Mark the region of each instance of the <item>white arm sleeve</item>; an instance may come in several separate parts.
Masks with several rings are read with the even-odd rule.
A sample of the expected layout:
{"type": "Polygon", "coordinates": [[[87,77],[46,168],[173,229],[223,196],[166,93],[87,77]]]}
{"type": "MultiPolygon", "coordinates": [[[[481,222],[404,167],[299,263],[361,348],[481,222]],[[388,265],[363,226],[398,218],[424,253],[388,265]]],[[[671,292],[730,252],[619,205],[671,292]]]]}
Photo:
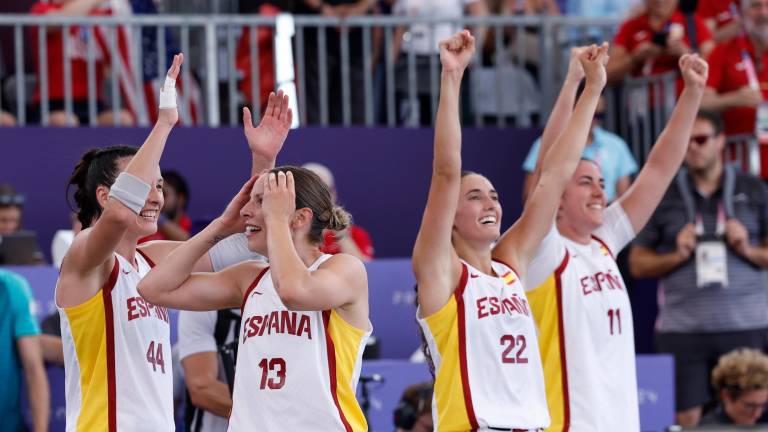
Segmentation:
{"type": "Polygon", "coordinates": [[[524,288],[528,291],[535,289],[547,280],[560,265],[565,257],[566,247],[561,235],[557,229],[556,225],[554,222],[551,228],[540,244],[533,258],[529,264],[525,275],[521,275],[524,288]]]}
{"type": "Polygon", "coordinates": [[[218,271],[237,263],[248,260],[256,260],[266,262],[266,258],[259,254],[249,250],[247,244],[247,239],[244,233],[239,233],[228,237],[216,244],[209,252],[209,256],[211,260],[213,271],[218,271]]]}
{"type": "Polygon", "coordinates": [[[203,352],[217,352],[217,347],[214,335],[217,317],[217,311],[194,312],[192,311],[180,311],[178,321],[178,338],[179,358],[182,360],[191,355],[203,352]]]}
{"type": "Polygon", "coordinates": [[[631,223],[621,204],[619,199],[606,209],[603,216],[603,225],[594,231],[594,235],[602,240],[609,248],[611,253],[616,257],[621,251],[636,235],[631,223]]]}

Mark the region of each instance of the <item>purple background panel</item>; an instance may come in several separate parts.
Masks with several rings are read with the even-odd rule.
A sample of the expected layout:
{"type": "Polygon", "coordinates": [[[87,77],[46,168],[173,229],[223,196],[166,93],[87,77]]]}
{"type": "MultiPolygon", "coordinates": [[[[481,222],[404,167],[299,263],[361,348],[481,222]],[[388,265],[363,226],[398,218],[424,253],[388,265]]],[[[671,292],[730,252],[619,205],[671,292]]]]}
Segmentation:
{"type": "MultiPolygon", "coordinates": [[[[371,233],[378,257],[403,257],[410,256],[427,196],[432,164],[433,131],[429,129],[396,129],[354,128],[344,129],[305,128],[292,131],[278,160],[278,164],[300,164],[316,160],[334,170],[340,202],[350,210],[358,224],[371,233]]],[[[50,252],[50,242],[56,230],[69,227],[68,208],[65,200],[66,182],[83,152],[90,148],[119,144],[140,145],[148,135],[148,129],[140,128],[0,128],[0,144],[4,149],[0,164],[0,182],[9,182],[28,198],[24,218],[25,227],[38,231],[41,249],[47,256],[50,252]]],[[[248,177],[251,163],[245,140],[239,128],[178,128],[170,135],[160,168],[177,170],[189,179],[191,194],[189,213],[194,220],[206,220],[218,215],[248,177]]],[[[463,131],[464,168],[485,174],[500,192],[505,215],[503,227],[511,225],[521,211],[522,162],[538,130],[487,129],[463,131]]]]}

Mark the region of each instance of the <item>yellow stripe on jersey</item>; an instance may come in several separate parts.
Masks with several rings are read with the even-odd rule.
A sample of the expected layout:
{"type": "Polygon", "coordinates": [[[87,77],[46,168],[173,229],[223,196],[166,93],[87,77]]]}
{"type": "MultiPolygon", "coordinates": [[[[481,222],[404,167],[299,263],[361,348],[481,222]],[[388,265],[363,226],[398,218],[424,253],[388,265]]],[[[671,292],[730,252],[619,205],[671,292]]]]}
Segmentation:
{"type": "MultiPolygon", "coordinates": [[[[77,431],[108,431],[108,382],[106,325],[105,310],[103,294],[101,290],[90,299],[79,305],[63,309],[70,328],[80,373],[81,406],[77,421],[77,431]]],[[[75,403],[73,400],[67,403],[75,403]]]]}
{"type": "Polygon", "coordinates": [[[546,387],[546,394],[551,420],[551,424],[547,431],[564,431],[567,414],[567,389],[563,389],[565,385],[563,371],[564,366],[561,355],[561,345],[564,341],[560,332],[559,322],[560,312],[558,301],[557,276],[553,273],[544,283],[526,293],[538,330],[538,339],[546,387]]]}
{"type": "Polygon", "coordinates": [[[434,390],[434,397],[437,408],[437,421],[436,430],[455,431],[464,431],[472,429],[465,403],[459,348],[458,307],[456,296],[452,295],[447,303],[439,311],[424,319],[436,344],[440,358],[440,365],[437,369],[434,390]]]}
{"type": "Polygon", "coordinates": [[[353,326],[344,320],[336,311],[332,309],[327,330],[333,342],[335,353],[336,379],[336,391],[340,409],[353,431],[368,431],[366,419],[357,401],[355,393],[356,389],[352,388],[351,383],[359,359],[362,342],[365,332],[353,326]]]}

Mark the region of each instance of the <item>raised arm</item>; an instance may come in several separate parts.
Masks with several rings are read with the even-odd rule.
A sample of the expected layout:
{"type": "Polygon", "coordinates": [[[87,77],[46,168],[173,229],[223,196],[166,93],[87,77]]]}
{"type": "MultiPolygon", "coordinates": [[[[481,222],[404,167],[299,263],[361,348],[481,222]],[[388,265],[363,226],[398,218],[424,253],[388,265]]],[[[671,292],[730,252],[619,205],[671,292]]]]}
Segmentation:
{"type": "MultiPolygon", "coordinates": [[[[136,223],[137,211],[130,208],[118,199],[108,196],[110,189],[99,185],[96,191],[97,198],[104,204],[104,210],[93,226],[82,231],[75,239],[62,266],[62,278],[74,277],[73,283],[62,284],[60,295],[65,304],[78,304],[96,293],[106,278],[111,267],[115,249],[130,225],[136,223]],[[91,278],[99,282],[83,284],[82,280],[91,278]],[[76,287],[77,292],[70,292],[69,287],[76,287]]],[[[128,164],[125,171],[132,180],[131,189],[131,196],[138,200],[142,194],[152,200],[152,192],[146,193],[154,187],[157,193],[162,193],[162,184],[160,176],[159,163],[167,139],[178,118],[175,100],[175,81],[183,61],[183,54],[177,54],[174,59],[161,92],[161,101],[173,100],[172,106],[165,108],[162,102],[158,120],[145,142],[128,164]]],[[[136,205],[147,205],[143,202],[136,205]]]]}
{"type": "Polygon", "coordinates": [[[647,222],[655,210],[684,159],[688,146],[691,132],[701,101],[708,75],[708,65],[697,54],[681,56],[679,64],[685,83],[685,87],[667,124],[654,145],[643,168],[632,186],[619,201],[630,220],[635,232],[639,232],[647,222]]]}
{"type": "Polygon", "coordinates": [[[573,110],[579,84],[584,77],[584,72],[579,59],[579,55],[587,48],[583,47],[575,47],[571,49],[570,58],[568,69],[566,76],[555,104],[548,119],[541,138],[541,143],[534,171],[530,177],[526,179],[525,195],[526,199],[532,186],[536,184],[540,175],[542,161],[548,151],[562,132],[571,117],[573,110]]]}
{"type": "MultiPolygon", "coordinates": [[[[252,177],[264,171],[274,167],[276,159],[288,135],[292,120],[292,111],[289,107],[289,97],[280,90],[277,94],[270,93],[268,103],[259,126],[253,128],[251,112],[246,106],[243,110],[244,131],[252,157],[252,177]]],[[[155,241],[141,245],[141,249],[155,262],[160,262],[182,243],[177,241],[155,241]]],[[[192,271],[199,272],[210,272],[214,270],[211,260],[207,253],[200,258],[192,271]]]]}
{"type": "Polygon", "coordinates": [[[257,275],[259,264],[248,262],[233,266],[217,273],[192,273],[196,264],[209,249],[225,238],[235,233],[244,231],[244,224],[240,211],[250,198],[250,192],[257,177],[249,179],[230,203],[220,217],[216,219],[198,234],[180,245],[146,275],[139,284],[138,290],[142,297],[154,304],[186,310],[211,310],[236,307],[242,305],[242,297],[247,287],[249,275],[257,275]]]}
{"type": "Polygon", "coordinates": [[[459,198],[461,179],[461,127],[459,117],[459,103],[460,85],[464,72],[475,51],[475,39],[465,30],[440,43],[440,54],[442,67],[440,96],[435,127],[433,171],[428,198],[421,225],[413,251],[413,268],[419,288],[418,294],[423,316],[427,316],[437,311],[448,301],[460,278],[461,268],[460,262],[451,242],[452,229],[459,198]]]}
{"type": "Polygon", "coordinates": [[[607,53],[608,47],[606,42],[600,47],[593,45],[582,52],[579,57],[586,76],[586,85],[565,128],[558,137],[555,143],[543,157],[540,176],[521,216],[515,224],[503,234],[493,251],[493,257],[509,264],[517,271],[523,274],[541,241],[552,226],[561,197],[576,168],[587,140],[590,127],[599,98],[606,81],[605,65],[608,59],[607,53]]]}
{"type": "Polygon", "coordinates": [[[313,218],[312,212],[309,208],[296,209],[295,204],[296,200],[294,178],[292,172],[282,172],[276,173],[269,173],[264,184],[264,191],[262,209],[266,226],[267,244],[272,279],[276,290],[282,301],[291,310],[317,310],[340,309],[345,315],[349,322],[359,327],[367,327],[367,274],[361,261],[347,254],[335,255],[315,271],[309,271],[296,249],[295,244],[303,244],[301,239],[293,239],[294,235],[304,235],[298,227],[311,225],[313,218]]]}
{"type": "Polygon", "coordinates": [[[251,177],[275,166],[276,158],[281,149],[290,129],[292,122],[293,113],[289,106],[289,97],[280,90],[277,94],[270,93],[266,110],[258,127],[254,127],[250,110],[246,107],[243,108],[243,116],[244,132],[252,157],[252,166],[251,177]]]}

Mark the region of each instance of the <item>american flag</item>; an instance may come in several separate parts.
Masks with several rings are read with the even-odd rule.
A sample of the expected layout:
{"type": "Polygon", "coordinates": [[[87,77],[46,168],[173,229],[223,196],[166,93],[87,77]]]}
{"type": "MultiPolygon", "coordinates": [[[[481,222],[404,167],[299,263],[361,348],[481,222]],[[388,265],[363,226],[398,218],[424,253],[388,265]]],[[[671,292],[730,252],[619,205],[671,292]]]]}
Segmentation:
{"type": "MultiPolygon", "coordinates": [[[[116,57],[119,64],[117,69],[121,99],[140,125],[147,125],[156,121],[158,113],[158,103],[157,96],[165,76],[159,74],[158,63],[157,28],[153,26],[140,28],[141,57],[137,56],[132,43],[136,39],[128,26],[118,26],[117,31],[117,45],[119,53],[116,57]],[[137,87],[136,72],[141,73],[141,85],[137,87]]],[[[195,78],[190,74],[190,83],[185,82],[181,74],[177,80],[177,90],[180,100],[178,105],[180,124],[195,125],[203,119],[200,111],[201,90],[195,78]],[[189,98],[189,107],[183,102],[185,98],[189,98]]],[[[153,0],[111,0],[109,8],[96,12],[103,15],[126,16],[137,14],[157,14],[158,10],[153,0]]],[[[165,53],[162,53],[167,68],[172,62],[173,55],[180,52],[179,44],[169,28],[165,28],[165,53]]],[[[109,29],[105,27],[96,27],[96,37],[100,47],[104,50],[106,63],[111,63],[113,57],[108,54],[109,29]]]]}

